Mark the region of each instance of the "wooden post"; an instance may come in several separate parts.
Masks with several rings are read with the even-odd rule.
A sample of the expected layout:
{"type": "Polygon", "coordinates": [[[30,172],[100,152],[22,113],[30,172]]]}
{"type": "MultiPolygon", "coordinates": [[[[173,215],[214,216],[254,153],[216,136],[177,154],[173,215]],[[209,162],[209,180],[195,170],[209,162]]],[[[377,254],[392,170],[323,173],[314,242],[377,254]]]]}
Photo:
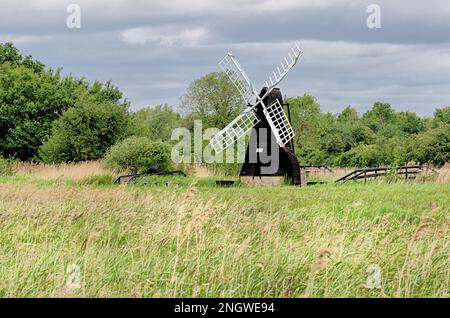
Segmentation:
{"type": "Polygon", "coordinates": [[[306,173],[306,169],[304,167],[300,167],[300,186],[302,187],[307,186],[306,173]]]}

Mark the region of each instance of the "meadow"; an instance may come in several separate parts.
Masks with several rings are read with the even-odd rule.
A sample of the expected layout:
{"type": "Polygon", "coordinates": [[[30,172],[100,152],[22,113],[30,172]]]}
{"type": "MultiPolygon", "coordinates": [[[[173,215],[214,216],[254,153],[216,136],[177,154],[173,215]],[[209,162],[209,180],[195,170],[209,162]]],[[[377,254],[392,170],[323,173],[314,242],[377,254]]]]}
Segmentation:
{"type": "Polygon", "coordinates": [[[0,176],[0,297],[355,297],[448,297],[450,289],[450,189],[447,173],[432,182],[374,182],[319,185],[301,188],[291,186],[250,188],[238,185],[230,188],[216,188],[212,177],[171,178],[167,186],[164,180],[156,178],[150,183],[131,185],[111,185],[112,177],[93,164],[67,166],[21,166],[15,176],[0,176]]]}

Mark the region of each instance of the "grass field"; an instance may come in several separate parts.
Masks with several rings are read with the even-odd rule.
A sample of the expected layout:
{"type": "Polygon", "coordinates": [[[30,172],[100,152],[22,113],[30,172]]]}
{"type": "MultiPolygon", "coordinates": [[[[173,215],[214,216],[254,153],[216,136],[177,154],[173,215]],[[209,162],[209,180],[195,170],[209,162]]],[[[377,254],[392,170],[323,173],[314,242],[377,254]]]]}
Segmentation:
{"type": "Polygon", "coordinates": [[[24,173],[0,178],[0,297],[11,297],[233,297],[448,297],[450,289],[450,187],[448,183],[364,183],[335,184],[298,188],[287,186],[272,188],[215,188],[211,178],[172,180],[167,187],[162,181],[153,186],[114,186],[109,175],[95,176],[96,171],[76,177],[63,178],[58,174],[44,173],[37,176],[24,173]],[[369,288],[371,278],[375,277],[373,268],[379,268],[381,288],[369,288]],[[73,268],[79,268],[80,284],[67,284],[73,280],[73,268]]]}

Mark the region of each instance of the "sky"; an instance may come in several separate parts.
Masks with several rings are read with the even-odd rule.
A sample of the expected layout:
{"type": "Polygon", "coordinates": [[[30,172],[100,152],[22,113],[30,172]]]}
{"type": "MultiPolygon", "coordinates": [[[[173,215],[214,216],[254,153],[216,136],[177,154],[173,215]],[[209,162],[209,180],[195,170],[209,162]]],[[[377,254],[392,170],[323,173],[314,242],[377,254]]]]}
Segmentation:
{"type": "Polygon", "coordinates": [[[301,96],[306,93],[314,95],[324,111],[336,113],[350,105],[363,113],[377,101],[388,102],[398,111],[411,110],[423,115],[431,115],[437,107],[450,106],[450,0],[382,0],[378,1],[334,0],[189,0],[144,1],[140,0],[20,0],[0,0],[0,42],[12,41],[24,55],[30,54],[51,68],[63,67],[63,73],[102,81],[111,80],[131,103],[133,110],[166,102],[179,110],[180,100],[190,82],[210,72],[220,71],[217,63],[231,50],[258,89],[294,43],[298,43],[305,55],[280,84],[283,94],[289,96],[301,96]],[[81,28],[69,28],[66,21],[74,11],[67,12],[70,3],[80,7],[81,28]],[[379,5],[380,28],[368,28],[367,20],[373,21],[374,11],[367,9],[372,4],[379,5]]]}

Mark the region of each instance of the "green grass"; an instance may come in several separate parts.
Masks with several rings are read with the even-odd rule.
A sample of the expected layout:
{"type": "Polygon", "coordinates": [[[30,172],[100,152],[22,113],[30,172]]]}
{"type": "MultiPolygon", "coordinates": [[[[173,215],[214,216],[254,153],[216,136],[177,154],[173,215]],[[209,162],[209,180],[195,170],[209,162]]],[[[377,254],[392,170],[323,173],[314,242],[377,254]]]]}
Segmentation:
{"type": "Polygon", "coordinates": [[[216,180],[231,180],[235,181],[232,187],[240,187],[241,185],[239,179],[235,177],[220,177],[222,178],[214,177],[196,178],[188,176],[151,176],[149,177],[141,177],[137,179],[133,185],[140,187],[179,187],[186,188],[195,181],[196,187],[216,187],[216,180]]]}
{"type": "Polygon", "coordinates": [[[195,180],[198,184],[189,186],[195,179],[173,177],[169,186],[164,185],[166,179],[152,178],[156,185],[115,186],[107,183],[108,177],[77,180],[45,180],[28,177],[0,177],[0,297],[69,297],[90,297],[299,297],[448,297],[450,284],[449,239],[450,188],[448,184],[412,184],[358,183],[321,185],[303,188],[288,186],[265,188],[234,187],[222,188],[213,186],[215,179],[195,180]],[[370,264],[377,264],[381,270],[381,289],[365,288],[370,264]],[[67,288],[67,267],[73,263],[81,268],[81,288],[67,288]]]}

